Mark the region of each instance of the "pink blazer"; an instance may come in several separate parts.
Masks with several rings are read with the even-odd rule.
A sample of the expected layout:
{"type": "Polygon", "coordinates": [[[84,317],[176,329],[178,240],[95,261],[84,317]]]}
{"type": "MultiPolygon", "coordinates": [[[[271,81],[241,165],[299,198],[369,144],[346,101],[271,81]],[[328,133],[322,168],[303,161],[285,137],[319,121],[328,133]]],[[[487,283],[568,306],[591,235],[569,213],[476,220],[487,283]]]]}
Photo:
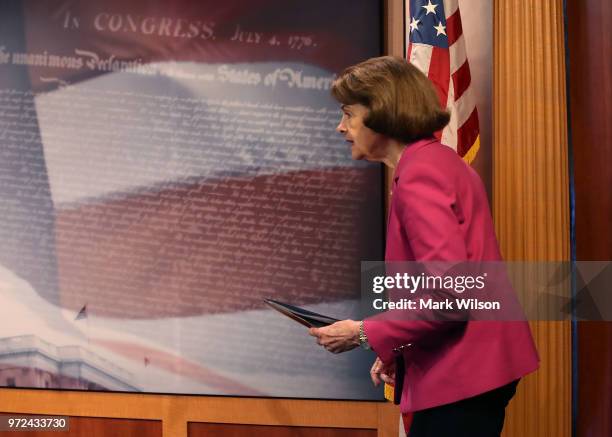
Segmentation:
{"type": "MultiPolygon", "coordinates": [[[[403,413],[421,410],[471,397],[504,385],[537,369],[539,365],[539,358],[527,322],[474,321],[454,322],[379,320],[373,319],[364,321],[364,330],[373,349],[384,363],[393,362],[395,353],[403,353],[406,364],[400,407],[403,413]],[[398,352],[393,349],[409,343],[413,345],[398,352]]],[[[385,261],[496,261],[501,259],[485,191],[478,174],[451,149],[432,138],[408,145],[399,162],[394,175],[388,223],[385,261]]]]}

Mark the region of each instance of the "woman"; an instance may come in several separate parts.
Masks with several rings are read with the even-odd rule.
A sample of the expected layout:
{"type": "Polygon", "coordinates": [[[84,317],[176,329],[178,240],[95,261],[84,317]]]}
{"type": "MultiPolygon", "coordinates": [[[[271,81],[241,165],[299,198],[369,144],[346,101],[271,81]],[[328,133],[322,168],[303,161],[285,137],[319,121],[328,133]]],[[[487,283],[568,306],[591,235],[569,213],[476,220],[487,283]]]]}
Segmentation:
{"type": "MultiPolygon", "coordinates": [[[[419,70],[402,59],[389,56],[371,59],[346,69],[334,82],[331,93],[341,105],[343,114],[337,129],[351,145],[352,158],[381,162],[394,171],[385,256],[385,261],[501,261],[484,187],[478,175],[450,148],[441,144],[433,135],[449,122],[449,114],[441,109],[434,87],[419,70]]],[[[394,384],[395,358],[400,355],[405,365],[397,379],[402,381],[400,406],[403,413],[414,412],[409,437],[482,436],[498,436],[502,430],[506,405],[514,394],[518,379],[538,368],[538,357],[527,322],[473,321],[453,322],[368,319],[364,321],[345,320],[323,328],[313,328],[310,332],[329,352],[340,353],[360,346],[374,350],[378,357],[371,370],[372,381],[377,385],[382,380],[394,384]]]]}

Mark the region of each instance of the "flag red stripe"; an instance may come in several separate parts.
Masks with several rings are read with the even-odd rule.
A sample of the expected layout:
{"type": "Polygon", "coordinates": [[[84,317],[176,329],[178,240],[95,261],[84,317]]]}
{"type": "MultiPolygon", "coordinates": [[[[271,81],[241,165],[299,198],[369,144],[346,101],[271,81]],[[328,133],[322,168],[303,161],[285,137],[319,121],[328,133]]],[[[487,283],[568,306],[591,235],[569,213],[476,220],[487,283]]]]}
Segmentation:
{"type": "Polygon", "coordinates": [[[457,9],[451,16],[447,18],[447,23],[446,29],[448,40],[449,46],[453,45],[462,35],[462,24],[459,9],[457,9]]]}
{"type": "Polygon", "coordinates": [[[409,63],[410,62],[410,58],[412,50],[413,45],[411,44],[413,43],[409,43],[408,46],[406,57],[406,59],[409,63]]]}
{"type": "Polygon", "coordinates": [[[448,49],[437,47],[433,47],[431,60],[428,75],[429,78],[434,84],[440,100],[442,107],[446,109],[448,98],[448,94],[450,79],[450,55],[448,49]]]}
{"type": "Polygon", "coordinates": [[[459,99],[468,88],[471,82],[471,77],[469,65],[466,61],[452,76],[454,92],[454,97],[455,101],[459,99]]]}
{"type": "Polygon", "coordinates": [[[474,108],[471,114],[464,124],[458,129],[457,134],[457,151],[460,156],[464,156],[469,150],[476,140],[478,136],[479,132],[478,114],[476,108],[474,108]]]}
{"type": "Polygon", "coordinates": [[[359,266],[347,261],[349,254],[365,254],[368,246],[350,245],[370,226],[368,220],[347,227],[348,214],[366,215],[363,199],[375,196],[375,187],[367,183],[376,171],[371,169],[344,168],[289,172],[252,178],[198,179],[188,184],[171,186],[158,191],[138,192],[119,198],[108,198],[56,211],[56,246],[62,305],[77,312],[85,306],[89,315],[135,319],[141,318],[182,317],[266,308],[263,299],[269,296],[301,305],[354,298],[350,291],[359,286],[359,266]],[[304,223],[305,215],[301,211],[306,194],[282,188],[308,184],[308,211],[317,221],[304,223]],[[329,186],[338,186],[342,180],[354,181],[341,199],[329,196],[329,186]],[[269,201],[296,212],[289,214],[269,214],[269,201]],[[327,243],[331,234],[346,242],[331,249],[327,243]],[[314,276],[305,266],[314,262],[322,266],[314,276]],[[254,217],[248,224],[237,226],[235,221],[243,217],[254,217]],[[320,292],[322,284],[328,284],[325,293],[320,292]]]}

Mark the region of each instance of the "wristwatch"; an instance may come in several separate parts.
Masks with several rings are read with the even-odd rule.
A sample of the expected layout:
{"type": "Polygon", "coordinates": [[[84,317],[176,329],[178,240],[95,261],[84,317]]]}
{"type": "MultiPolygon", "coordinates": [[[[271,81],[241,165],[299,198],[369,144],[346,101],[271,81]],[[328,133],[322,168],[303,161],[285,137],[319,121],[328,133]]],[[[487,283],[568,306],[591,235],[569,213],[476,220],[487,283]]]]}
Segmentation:
{"type": "Polygon", "coordinates": [[[359,325],[359,343],[362,348],[366,350],[370,350],[371,346],[369,345],[367,335],[365,334],[364,327],[364,322],[360,320],[359,325]]]}

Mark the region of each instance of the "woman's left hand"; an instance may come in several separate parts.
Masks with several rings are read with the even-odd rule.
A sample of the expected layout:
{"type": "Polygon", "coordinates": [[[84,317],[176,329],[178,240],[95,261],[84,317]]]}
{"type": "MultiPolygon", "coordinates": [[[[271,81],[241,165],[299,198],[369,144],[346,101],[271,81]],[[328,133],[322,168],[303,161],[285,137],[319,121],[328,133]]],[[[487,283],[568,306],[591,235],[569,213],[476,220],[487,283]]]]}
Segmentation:
{"type": "Polygon", "coordinates": [[[395,383],[395,363],[385,364],[378,356],[371,368],[370,373],[371,378],[374,385],[377,386],[381,383],[381,379],[385,383],[394,387],[395,383]]]}
{"type": "Polygon", "coordinates": [[[332,353],[339,353],[351,350],[358,346],[359,346],[359,322],[351,320],[342,320],[326,327],[318,328],[310,328],[309,334],[317,338],[317,343],[332,353]]]}

